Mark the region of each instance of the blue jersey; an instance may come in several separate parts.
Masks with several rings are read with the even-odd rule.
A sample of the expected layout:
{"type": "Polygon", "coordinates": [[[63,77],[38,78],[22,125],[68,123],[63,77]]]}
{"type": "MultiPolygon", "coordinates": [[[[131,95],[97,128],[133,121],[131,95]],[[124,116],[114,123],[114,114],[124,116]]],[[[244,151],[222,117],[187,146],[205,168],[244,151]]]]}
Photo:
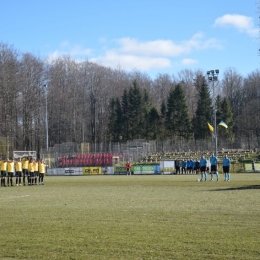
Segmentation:
{"type": "Polygon", "coordinates": [[[207,165],[207,160],[205,158],[201,158],[200,161],[200,166],[202,167],[207,165]]]}
{"type": "Polygon", "coordinates": [[[187,162],[187,167],[189,168],[193,167],[193,161],[191,160],[187,162]]]}
{"type": "Polygon", "coordinates": [[[186,163],[187,162],[183,161],[181,166],[183,167],[181,168],[186,168],[186,163]]]}
{"type": "Polygon", "coordinates": [[[213,165],[217,165],[217,157],[215,156],[211,156],[210,159],[210,164],[213,165]]]}
{"type": "Polygon", "coordinates": [[[231,162],[232,161],[228,158],[224,158],[223,161],[223,166],[229,166],[231,162]]]}

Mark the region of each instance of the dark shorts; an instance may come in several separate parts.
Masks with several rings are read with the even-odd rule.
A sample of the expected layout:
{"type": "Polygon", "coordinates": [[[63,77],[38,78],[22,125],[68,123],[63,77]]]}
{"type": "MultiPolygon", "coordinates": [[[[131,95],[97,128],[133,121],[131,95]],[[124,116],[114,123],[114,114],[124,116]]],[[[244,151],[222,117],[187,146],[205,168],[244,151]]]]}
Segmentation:
{"type": "Polygon", "coordinates": [[[6,171],[1,171],[1,177],[6,177],[6,171]]]}
{"type": "Polygon", "coordinates": [[[39,176],[39,172],[37,171],[35,171],[34,174],[35,177],[38,177],[39,176]]]}
{"type": "Polygon", "coordinates": [[[223,166],[223,172],[225,173],[229,173],[229,166],[223,166]]]}
{"type": "Polygon", "coordinates": [[[206,170],[206,166],[201,166],[200,169],[201,172],[205,172],[206,170]]]}
{"type": "Polygon", "coordinates": [[[29,172],[28,173],[28,169],[24,169],[22,170],[23,172],[23,176],[28,176],[29,172]]]}
{"type": "Polygon", "coordinates": [[[215,165],[211,165],[211,173],[213,171],[217,171],[217,166],[215,165]]]}
{"type": "Polygon", "coordinates": [[[21,171],[17,171],[16,173],[16,177],[21,177],[22,176],[22,172],[21,171]]]}
{"type": "Polygon", "coordinates": [[[29,176],[32,177],[34,177],[34,172],[29,172],[29,176]]]}
{"type": "Polygon", "coordinates": [[[14,175],[14,173],[12,172],[8,172],[8,177],[13,177],[14,175]]]}

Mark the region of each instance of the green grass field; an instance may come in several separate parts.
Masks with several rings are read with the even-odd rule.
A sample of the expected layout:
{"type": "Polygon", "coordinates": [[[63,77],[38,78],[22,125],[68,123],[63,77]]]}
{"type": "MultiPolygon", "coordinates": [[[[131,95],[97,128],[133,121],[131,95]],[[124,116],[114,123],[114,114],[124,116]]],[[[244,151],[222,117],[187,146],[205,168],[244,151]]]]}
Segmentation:
{"type": "Polygon", "coordinates": [[[196,182],[198,176],[192,175],[123,176],[45,177],[45,186],[5,187],[0,187],[0,259],[154,259],[239,259],[247,260],[260,259],[260,174],[231,174],[231,182],[224,182],[222,176],[220,182],[196,182]]]}

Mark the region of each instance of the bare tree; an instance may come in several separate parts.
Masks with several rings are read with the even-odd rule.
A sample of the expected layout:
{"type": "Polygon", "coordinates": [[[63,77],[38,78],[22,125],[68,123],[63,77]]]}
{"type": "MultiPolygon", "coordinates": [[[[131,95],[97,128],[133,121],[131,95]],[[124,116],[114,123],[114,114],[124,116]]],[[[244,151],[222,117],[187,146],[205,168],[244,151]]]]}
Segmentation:
{"type": "Polygon", "coordinates": [[[227,97],[230,103],[234,117],[238,117],[241,112],[240,107],[241,109],[242,104],[241,93],[243,86],[243,77],[233,68],[228,68],[223,74],[223,79],[221,84],[222,86],[222,96],[227,97]]]}
{"type": "Polygon", "coordinates": [[[6,153],[9,157],[10,147],[16,144],[16,136],[18,125],[18,111],[16,106],[17,104],[18,90],[17,92],[18,72],[19,70],[18,53],[13,47],[6,44],[0,43],[0,104],[1,108],[0,113],[1,123],[0,130],[1,136],[5,138],[6,142],[2,148],[1,146],[1,152],[6,153]]]}
{"type": "Polygon", "coordinates": [[[21,110],[22,114],[21,117],[23,133],[23,143],[22,145],[25,150],[37,150],[38,154],[43,142],[42,123],[42,106],[41,108],[42,100],[42,92],[41,88],[44,71],[44,63],[40,58],[36,57],[29,53],[22,54],[20,65],[19,76],[19,90],[21,106],[21,110]]]}

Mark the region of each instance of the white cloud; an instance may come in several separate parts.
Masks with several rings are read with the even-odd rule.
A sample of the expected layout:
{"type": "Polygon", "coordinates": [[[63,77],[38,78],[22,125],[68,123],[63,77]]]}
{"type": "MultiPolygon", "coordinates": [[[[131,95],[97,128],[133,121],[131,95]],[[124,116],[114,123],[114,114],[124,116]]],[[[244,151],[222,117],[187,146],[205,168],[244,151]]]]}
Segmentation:
{"type": "Polygon", "coordinates": [[[141,42],[136,39],[128,38],[122,38],[116,41],[121,47],[117,50],[122,53],[130,53],[136,55],[151,55],[170,56],[175,57],[184,54],[186,54],[198,49],[219,48],[220,46],[219,42],[215,39],[211,39],[205,40],[202,33],[198,33],[193,36],[190,40],[179,42],[181,43],[176,43],[170,40],[157,40],[153,41],[141,42]]]}
{"type": "Polygon", "coordinates": [[[80,45],[71,45],[69,42],[65,41],[61,43],[61,47],[60,50],[57,50],[50,54],[47,59],[49,61],[55,60],[56,59],[63,55],[69,55],[74,58],[77,59],[85,59],[89,57],[92,53],[92,50],[88,48],[84,48],[80,45]]]}
{"type": "Polygon", "coordinates": [[[169,59],[165,58],[158,57],[140,56],[128,54],[121,54],[117,52],[112,50],[113,51],[107,51],[104,56],[100,56],[89,60],[106,66],[116,68],[119,64],[122,69],[127,70],[135,70],[135,69],[147,71],[148,70],[156,68],[167,68],[171,67],[171,62],[169,59]]]}
{"type": "MultiPolygon", "coordinates": [[[[221,48],[221,44],[214,38],[208,39],[201,33],[197,33],[190,38],[190,39],[177,42],[170,40],[159,39],[152,41],[139,41],[138,39],[130,38],[122,38],[111,41],[105,39],[101,39],[101,43],[103,40],[103,47],[98,56],[95,57],[91,49],[84,48],[79,45],[72,45],[68,42],[64,41],[61,45],[61,50],[54,51],[49,57],[49,61],[56,59],[60,56],[65,55],[69,55],[78,61],[85,59],[98,63],[105,66],[116,68],[120,65],[126,71],[137,70],[148,71],[152,69],[156,69],[171,68],[173,65],[173,59],[183,55],[187,55],[195,51],[210,49],[217,49],[221,48]],[[115,44],[113,48],[107,46],[112,43],[115,44]]],[[[190,59],[184,59],[181,64],[188,65],[196,63],[197,61],[190,59]]],[[[99,50],[95,50],[96,53],[99,50]]]]}
{"type": "Polygon", "coordinates": [[[254,23],[252,18],[247,16],[236,14],[227,14],[220,17],[215,20],[214,26],[230,26],[234,27],[240,31],[241,32],[246,33],[251,36],[256,37],[258,34],[258,28],[255,28],[254,23]]]}
{"type": "Polygon", "coordinates": [[[186,58],[188,59],[183,59],[181,62],[181,64],[187,66],[188,65],[192,65],[198,63],[198,61],[193,59],[190,59],[186,58]]]}
{"type": "MultiPolygon", "coordinates": [[[[104,54],[89,60],[96,62],[105,66],[114,67],[120,65],[123,69],[128,70],[138,69],[147,71],[151,69],[158,68],[168,68],[172,67],[172,63],[171,59],[185,54],[186,55],[193,52],[193,51],[205,49],[221,49],[221,44],[215,39],[206,39],[202,33],[199,33],[194,35],[191,39],[177,43],[170,40],[162,40],[162,39],[151,41],[144,41],[142,42],[136,39],[132,38],[123,38],[113,41],[118,44],[117,48],[107,50],[104,54]]],[[[182,64],[190,65],[196,63],[197,61],[190,59],[183,59],[182,64]]]]}

